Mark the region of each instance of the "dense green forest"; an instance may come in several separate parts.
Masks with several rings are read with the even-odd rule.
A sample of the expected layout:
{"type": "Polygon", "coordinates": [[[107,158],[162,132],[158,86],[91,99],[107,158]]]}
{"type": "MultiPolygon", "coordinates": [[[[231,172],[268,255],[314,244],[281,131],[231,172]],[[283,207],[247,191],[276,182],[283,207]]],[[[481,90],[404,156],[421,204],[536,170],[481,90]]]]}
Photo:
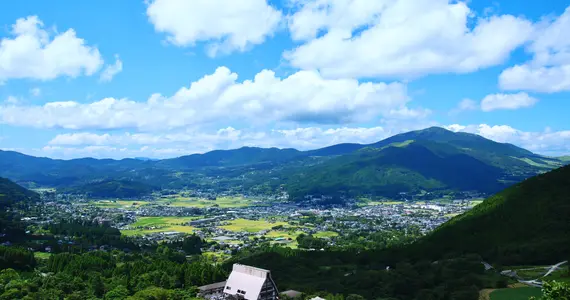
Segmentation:
{"type": "Polygon", "coordinates": [[[481,254],[485,259],[506,264],[532,264],[549,263],[562,258],[570,258],[570,223],[567,218],[570,214],[570,166],[566,166],[547,173],[528,179],[505,190],[489,198],[468,212],[454,218],[444,224],[415,246],[420,249],[422,255],[436,256],[445,253],[458,253],[475,252],[481,254]]]}
{"type": "Polygon", "coordinates": [[[0,151],[0,175],[8,178],[28,187],[53,187],[73,193],[86,194],[101,198],[134,197],[147,194],[156,189],[210,189],[251,194],[273,194],[284,189],[296,200],[303,199],[304,194],[316,194],[357,196],[362,194],[390,197],[401,192],[434,191],[475,191],[485,193],[494,193],[521,180],[560,166],[569,162],[559,159],[540,156],[510,144],[498,143],[473,134],[451,132],[442,128],[434,127],[400,134],[372,144],[341,144],[309,151],[290,149],[244,147],[232,150],[219,150],[162,160],[125,159],[121,160],[83,158],[70,160],[57,160],[27,156],[16,152],[0,151]]]}
{"type": "Polygon", "coordinates": [[[0,253],[6,257],[28,263],[12,264],[0,272],[0,299],[163,299],[193,299],[196,295],[196,286],[226,279],[227,274],[223,269],[210,263],[198,260],[194,261],[187,261],[185,255],[172,251],[167,247],[159,247],[155,253],[135,253],[129,254],[119,251],[110,252],[96,251],[80,254],[63,253],[50,256],[46,262],[39,264],[33,259],[33,254],[27,250],[21,249],[0,247],[0,253]],[[18,272],[14,270],[24,271],[36,266],[36,272],[18,272]]]}
{"type": "Polygon", "coordinates": [[[22,203],[30,203],[39,201],[39,195],[20,186],[9,180],[5,178],[0,177],[0,209],[4,210],[5,207],[11,206],[15,204],[22,203]]]}

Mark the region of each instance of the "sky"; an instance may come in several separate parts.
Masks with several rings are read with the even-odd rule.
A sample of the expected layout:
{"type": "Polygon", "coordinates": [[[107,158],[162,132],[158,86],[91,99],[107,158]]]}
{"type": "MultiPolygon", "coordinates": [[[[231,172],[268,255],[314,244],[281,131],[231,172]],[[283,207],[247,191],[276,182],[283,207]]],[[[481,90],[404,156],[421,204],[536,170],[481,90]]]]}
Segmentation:
{"type": "Polygon", "coordinates": [[[173,0],[119,1],[114,0],[54,1],[6,1],[0,5],[0,149],[63,159],[82,157],[113,158],[136,157],[164,158],[246,146],[313,149],[343,142],[372,143],[402,132],[434,126],[478,134],[496,141],[512,143],[543,155],[554,156],[570,154],[570,8],[565,0],[533,1],[361,0],[173,0]]]}

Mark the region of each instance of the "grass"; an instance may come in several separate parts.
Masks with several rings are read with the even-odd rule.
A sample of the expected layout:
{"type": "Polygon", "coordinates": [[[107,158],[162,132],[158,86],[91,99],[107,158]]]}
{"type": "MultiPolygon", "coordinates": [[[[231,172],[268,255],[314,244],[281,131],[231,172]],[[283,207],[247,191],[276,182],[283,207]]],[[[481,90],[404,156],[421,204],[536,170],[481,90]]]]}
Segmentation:
{"type": "Polygon", "coordinates": [[[51,255],[51,253],[41,252],[34,252],[34,257],[37,259],[42,259],[40,260],[48,259],[51,255]]]}
{"type": "Polygon", "coordinates": [[[490,296],[490,300],[528,300],[530,296],[540,297],[542,294],[540,288],[528,287],[523,287],[519,288],[511,288],[499,289],[491,292],[490,296]]]}
{"type": "Polygon", "coordinates": [[[471,200],[469,205],[471,206],[475,206],[482,203],[484,201],[482,200],[471,200]]]}
{"type": "Polygon", "coordinates": [[[262,230],[268,230],[275,226],[282,225],[287,225],[287,222],[277,222],[271,223],[265,220],[256,220],[240,219],[236,219],[232,221],[228,224],[220,227],[230,231],[237,231],[258,232],[262,230]]]}
{"type": "Polygon", "coordinates": [[[156,201],[163,204],[172,206],[177,207],[194,207],[199,208],[212,207],[216,205],[222,208],[228,208],[245,207],[251,205],[250,200],[246,199],[242,197],[235,197],[229,196],[219,197],[215,200],[209,200],[201,198],[189,197],[176,196],[169,198],[164,198],[156,201]]]}
{"type": "Polygon", "coordinates": [[[129,226],[133,229],[126,230],[122,230],[121,233],[128,236],[133,235],[150,234],[148,233],[165,232],[174,231],[186,233],[192,233],[195,227],[189,226],[182,225],[192,220],[197,219],[197,217],[141,217],[134,223],[129,226]],[[146,229],[150,227],[156,227],[152,229],[146,229]]]}
{"type": "Polygon", "coordinates": [[[313,235],[314,237],[323,238],[328,238],[335,237],[339,235],[337,232],[329,231],[320,231],[313,235]]]}

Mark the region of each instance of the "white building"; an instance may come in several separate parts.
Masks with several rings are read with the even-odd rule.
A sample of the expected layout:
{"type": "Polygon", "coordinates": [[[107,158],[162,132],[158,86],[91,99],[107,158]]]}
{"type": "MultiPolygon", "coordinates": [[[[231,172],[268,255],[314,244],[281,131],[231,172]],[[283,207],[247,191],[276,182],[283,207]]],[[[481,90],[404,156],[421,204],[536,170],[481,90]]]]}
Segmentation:
{"type": "Polygon", "coordinates": [[[227,280],[224,290],[224,294],[236,299],[261,300],[271,300],[278,299],[279,294],[276,286],[270,274],[270,271],[240,264],[234,264],[233,269],[227,280]]]}

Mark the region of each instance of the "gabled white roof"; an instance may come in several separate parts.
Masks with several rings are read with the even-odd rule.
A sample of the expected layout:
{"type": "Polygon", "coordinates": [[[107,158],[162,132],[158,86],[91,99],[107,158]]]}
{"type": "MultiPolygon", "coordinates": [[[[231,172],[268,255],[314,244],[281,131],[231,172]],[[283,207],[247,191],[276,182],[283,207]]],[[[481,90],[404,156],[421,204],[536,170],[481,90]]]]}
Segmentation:
{"type": "Polygon", "coordinates": [[[224,288],[224,293],[232,295],[240,295],[249,300],[256,300],[259,296],[266,278],[268,277],[269,271],[267,270],[257,268],[239,264],[234,264],[233,269],[228,279],[224,288]],[[239,290],[245,291],[245,294],[237,292],[239,290]]]}

